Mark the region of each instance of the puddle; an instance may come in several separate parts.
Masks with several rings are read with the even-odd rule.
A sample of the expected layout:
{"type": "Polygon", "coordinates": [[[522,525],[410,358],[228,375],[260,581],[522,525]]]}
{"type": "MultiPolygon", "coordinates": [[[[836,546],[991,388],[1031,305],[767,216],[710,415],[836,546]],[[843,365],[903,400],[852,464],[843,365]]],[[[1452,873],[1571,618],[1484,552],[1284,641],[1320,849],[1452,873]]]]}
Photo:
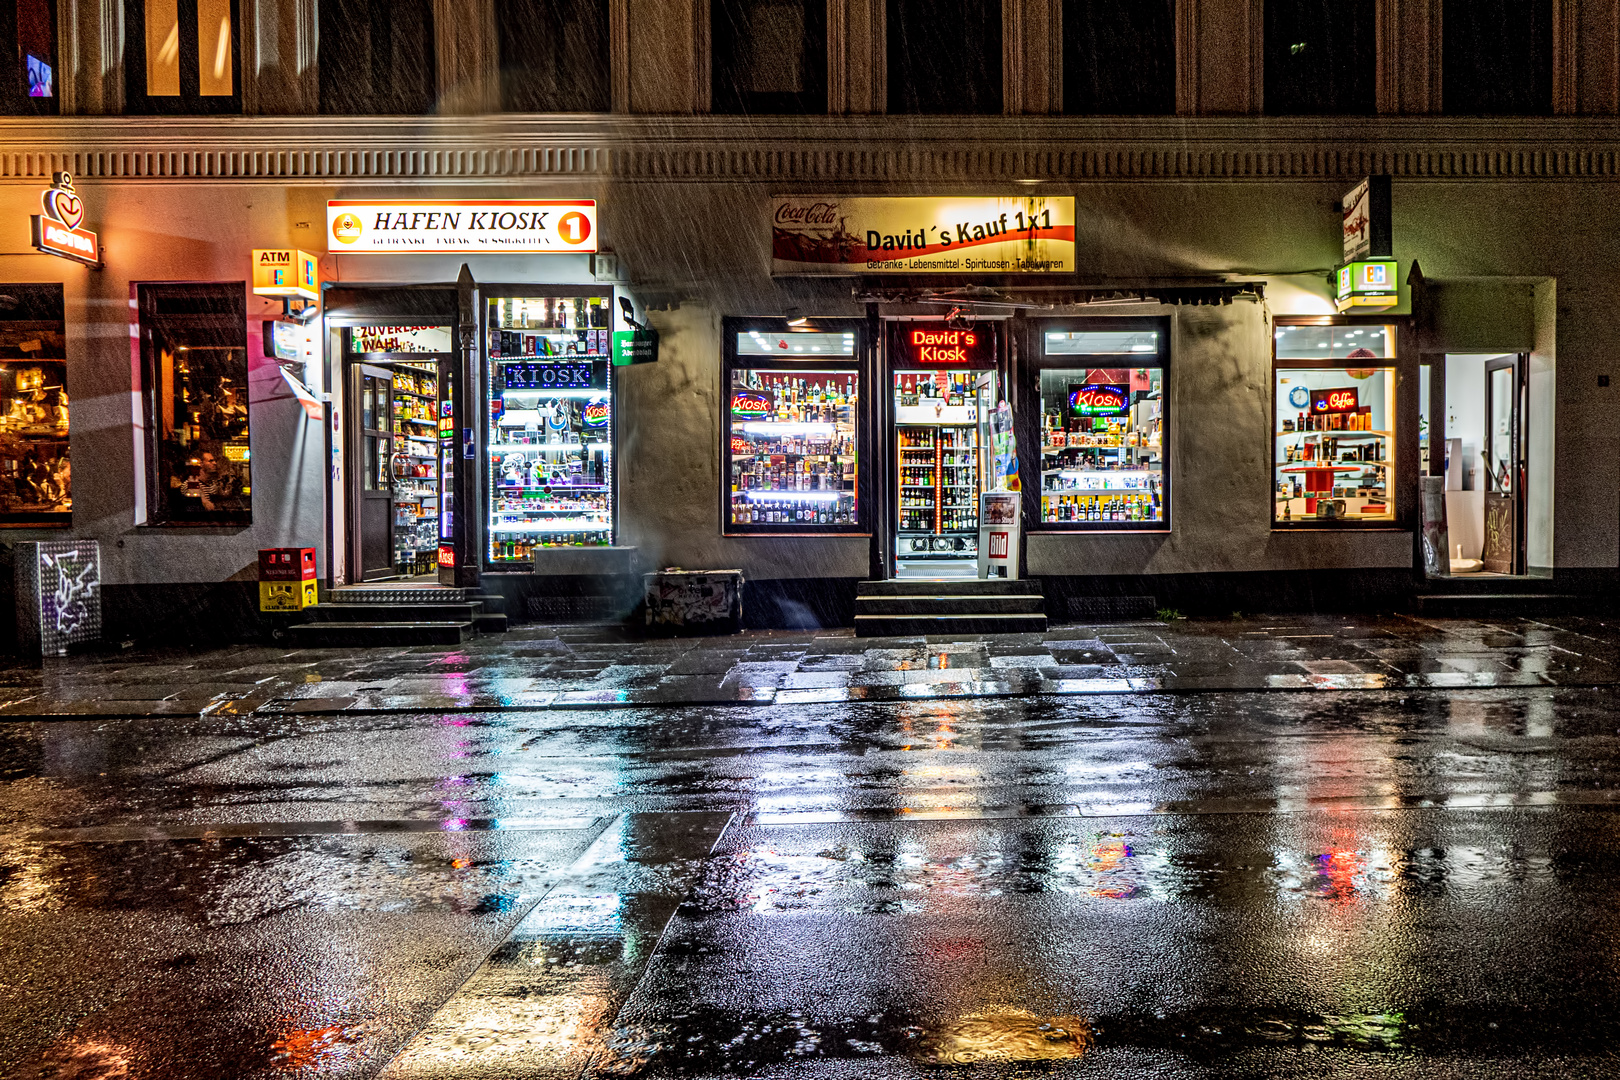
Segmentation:
{"type": "Polygon", "coordinates": [[[934,1030],[925,1032],[918,1040],[910,1056],[927,1064],[1007,1063],[1070,1060],[1081,1058],[1092,1043],[1090,1028],[1084,1019],[1074,1016],[1043,1017],[1019,1008],[992,1008],[959,1016],[934,1030]]]}

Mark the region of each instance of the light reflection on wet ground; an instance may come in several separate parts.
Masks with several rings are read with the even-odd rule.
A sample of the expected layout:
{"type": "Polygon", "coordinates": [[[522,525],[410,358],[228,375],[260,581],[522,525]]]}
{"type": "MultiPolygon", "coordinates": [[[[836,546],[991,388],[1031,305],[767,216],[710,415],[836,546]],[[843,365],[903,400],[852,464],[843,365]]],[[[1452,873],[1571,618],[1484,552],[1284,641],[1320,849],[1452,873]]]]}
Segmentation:
{"type": "MultiPolygon", "coordinates": [[[[1620,979],[1611,956],[1620,897],[1620,724],[1609,689],[1480,690],[910,701],[888,704],[361,716],[231,716],[12,724],[0,728],[0,943],[0,1076],[764,1076],[1303,1075],[1604,1075],[1620,1044],[1620,979]]],[[[938,653],[937,665],[894,671],[950,672],[963,652],[938,653]]]]}

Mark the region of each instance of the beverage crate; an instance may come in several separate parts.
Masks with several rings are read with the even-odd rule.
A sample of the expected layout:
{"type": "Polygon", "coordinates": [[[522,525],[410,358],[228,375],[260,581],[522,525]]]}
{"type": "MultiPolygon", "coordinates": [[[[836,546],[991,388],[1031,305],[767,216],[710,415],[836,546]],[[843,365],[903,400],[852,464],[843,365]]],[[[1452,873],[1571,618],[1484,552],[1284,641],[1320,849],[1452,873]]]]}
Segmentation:
{"type": "Polygon", "coordinates": [[[259,550],[258,577],[261,582],[312,581],[316,578],[316,557],[314,548],[273,548],[259,550]]]}
{"type": "Polygon", "coordinates": [[[259,586],[260,610],[266,612],[298,611],[316,605],[318,597],[317,582],[312,578],[304,581],[260,581],[259,586]]]}

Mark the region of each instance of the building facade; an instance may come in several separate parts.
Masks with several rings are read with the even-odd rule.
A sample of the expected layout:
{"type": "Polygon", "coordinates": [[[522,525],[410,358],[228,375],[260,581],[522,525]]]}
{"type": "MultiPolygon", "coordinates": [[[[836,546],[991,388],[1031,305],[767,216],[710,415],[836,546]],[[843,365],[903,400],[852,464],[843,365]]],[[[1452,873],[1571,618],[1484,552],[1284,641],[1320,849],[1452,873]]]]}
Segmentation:
{"type": "MultiPolygon", "coordinates": [[[[1003,0],[953,113],[928,112],[939,78],[907,55],[908,3],[856,0],[801,6],[788,34],[767,35],[744,2],[612,0],[582,30],[548,4],[432,3],[380,31],[375,6],[295,0],[61,2],[50,8],[52,111],[0,121],[0,217],[15,234],[0,258],[0,417],[3,538],[100,540],[109,631],[134,637],[252,632],[258,549],[314,546],[324,586],[393,576],[468,581],[507,595],[518,618],[625,612],[634,574],[665,566],[742,569],[752,622],[845,624],[859,580],[940,570],[974,555],[976,490],[991,486],[996,407],[1007,402],[1024,510],[1024,572],[1044,581],[1051,613],[1106,616],[1134,597],[1186,611],[1398,607],[1437,585],[1424,570],[1422,477],[1442,491],[1449,534],[1441,561],[1549,578],[1559,591],[1603,594],[1620,577],[1620,449],[1611,420],[1612,244],[1620,177],[1620,3],[1560,0],[1545,11],[1545,68],[1500,115],[1450,115],[1446,71],[1464,71],[1463,18],[1438,1],[1378,0],[1340,37],[1347,90],[1289,111],[1283,27],[1254,0],[1185,0],[1165,6],[1159,74],[1110,105],[1113,81],[1079,79],[1100,47],[1076,28],[1088,4],[1003,0]],[[897,200],[898,215],[953,206],[1055,207],[1073,215],[1068,269],[804,272],[783,249],[782,207],[897,200]],[[587,208],[592,236],[577,249],[356,253],[333,230],[344,207],[402,203],[477,207],[507,199],[587,208]],[[1388,176],[1396,305],[1339,312],[1345,195],[1367,176],[1388,176]],[[318,259],[318,312],[299,323],[279,298],[254,294],[254,251],[307,251],[318,259]],[[78,208],[101,248],[93,266],[35,249],[29,219],[78,208]],[[611,339],[641,324],[658,332],[657,362],[610,365],[611,339]],[[934,363],[912,346],[970,333],[976,348],[934,363]],[[738,59],[780,45],[797,75],[738,59]],[[558,76],[560,42],[589,52],[558,76]],[[390,82],[393,62],[432,57],[390,82]]],[[[27,69],[27,4],[18,4],[19,75],[27,69]]]]}

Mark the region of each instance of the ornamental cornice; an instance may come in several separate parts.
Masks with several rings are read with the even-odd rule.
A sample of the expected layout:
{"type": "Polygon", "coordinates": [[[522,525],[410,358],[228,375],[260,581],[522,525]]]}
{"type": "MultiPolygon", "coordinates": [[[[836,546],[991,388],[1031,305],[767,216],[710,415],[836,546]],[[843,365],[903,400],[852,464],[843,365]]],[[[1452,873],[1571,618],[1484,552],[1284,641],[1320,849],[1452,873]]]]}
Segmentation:
{"type": "Polygon", "coordinates": [[[63,169],[88,182],[273,181],[284,184],[469,184],[559,180],[765,184],[791,190],[843,185],[890,184],[922,188],[1017,182],[1344,180],[1379,172],[1410,180],[1613,180],[1620,176],[1620,122],[1608,119],[1316,118],[818,117],[804,118],[555,116],[502,115],[482,117],[164,119],[141,117],[0,120],[0,181],[35,182],[63,169]]]}

